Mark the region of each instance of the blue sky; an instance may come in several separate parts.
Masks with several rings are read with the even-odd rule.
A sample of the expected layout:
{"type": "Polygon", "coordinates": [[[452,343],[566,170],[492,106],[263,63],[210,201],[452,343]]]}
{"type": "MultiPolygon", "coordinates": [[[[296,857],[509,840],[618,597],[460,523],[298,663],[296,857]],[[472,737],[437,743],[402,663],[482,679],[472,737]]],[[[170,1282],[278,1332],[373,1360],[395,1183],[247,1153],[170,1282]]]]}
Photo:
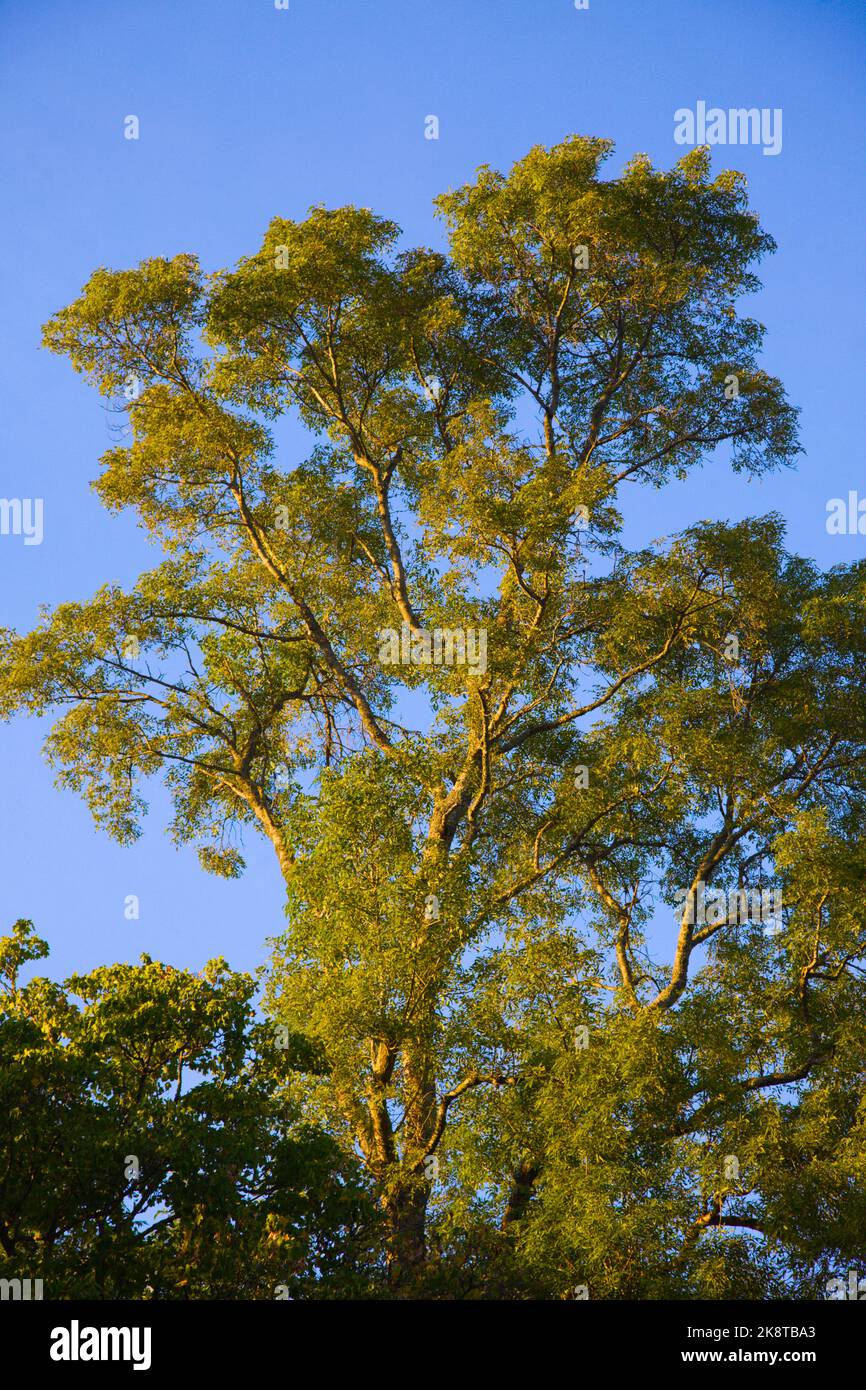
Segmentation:
{"type": "MultiPolygon", "coordinates": [[[[435,194],[466,180],[481,162],[505,169],[534,143],[552,144],[573,132],[614,138],[613,174],[638,150],[666,167],[684,151],[673,141],[675,110],[695,106],[782,108],[784,143],[775,157],[752,145],[715,149],[714,166],[740,168],[749,178],[752,202],[780,249],[762,268],[764,289],[750,310],[768,326],[764,366],[781,377],[802,414],[803,455],[798,471],[751,483],[734,479],[723,456],[691,480],[627,503],[628,536],[643,541],[706,517],[736,518],[778,509],[788,519],[790,546],[828,565],[863,554],[864,538],[826,534],[826,500],[866,486],[863,464],[864,211],[866,180],[863,140],[865,6],[858,0],[597,0],[582,12],[569,0],[290,0],[286,11],[269,0],[155,0],[133,5],[116,0],[0,0],[2,178],[9,195],[0,229],[3,313],[0,497],[44,498],[45,532],[41,546],[0,534],[0,624],[27,629],[41,604],[86,597],[107,580],[128,584],[157,560],[131,518],[110,518],[88,487],[109,439],[104,403],[67,365],[39,349],[40,324],[73,298],[96,265],[124,268],[147,256],[195,251],[210,270],[255,250],[271,216],[301,217],[309,205],[359,203],[399,221],[410,243],[443,243],[431,206],[435,194]],[[140,140],[124,140],[124,117],[139,117],[140,140]],[[439,140],[424,139],[425,116],[439,116],[439,140]]],[[[94,829],[82,801],[57,789],[39,751],[46,726],[20,721],[0,728],[0,932],[18,916],[30,916],[52,944],[52,975],[149,952],[190,968],[220,953],[241,969],[264,960],[266,936],[281,929],[283,893],[270,846],[249,840],[247,876],[232,884],[203,875],[191,850],[176,851],[164,833],[166,804],[157,790],[143,838],[131,850],[118,847],[94,829]],[[127,894],[141,898],[139,921],[123,918],[127,894]]]]}

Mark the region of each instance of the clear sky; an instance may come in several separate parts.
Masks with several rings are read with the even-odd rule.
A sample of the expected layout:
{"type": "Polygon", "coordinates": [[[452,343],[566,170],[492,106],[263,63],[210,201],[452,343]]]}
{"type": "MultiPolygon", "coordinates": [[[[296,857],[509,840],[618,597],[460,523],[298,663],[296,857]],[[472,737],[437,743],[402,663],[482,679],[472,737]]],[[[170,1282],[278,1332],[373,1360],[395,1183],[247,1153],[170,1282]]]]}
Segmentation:
{"type": "MultiPolygon", "coordinates": [[[[129,519],[105,514],[88,485],[110,440],[103,401],[68,365],[39,349],[40,324],[73,298],[98,264],[121,269],[149,256],[196,252],[211,270],[254,251],[271,216],[301,217],[310,204],[359,203],[399,221],[410,243],[442,244],[431,206],[435,193],[465,181],[481,162],[505,169],[535,143],[551,144],[574,132],[614,138],[613,174],[637,150],[666,167],[684,152],[674,141],[674,111],[696,105],[782,109],[782,151],[766,156],[760,146],[718,147],[713,164],[745,172],[754,205],[780,249],[762,268],[764,289],[750,308],[768,327],[764,366],[781,377],[802,414],[803,455],[799,470],[751,484],[734,479],[723,455],[688,482],[627,504],[628,536],[642,541],[705,518],[783,512],[791,547],[828,565],[863,555],[866,538],[826,534],[827,499],[865,488],[863,418],[866,4],[859,0],[598,0],[577,11],[573,0],[291,0],[284,11],[268,0],[0,0],[0,108],[5,214],[0,225],[0,278],[3,300],[0,498],[44,498],[44,540],[28,547],[21,536],[0,535],[0,624],[27,629],[41,604],[86,598],[104,581],[129,584],[158,558],[129,519]],[[140,118],[139,140],[123,138],[128,115],[140,118]],[[424,139],[428,115],[439,118],[439,140],[424,139]]],[[[0,728],[0,934],[19,916],[31,917],[52,945],[52,975],[149,953],[192,968],[221,953],[237,968],[251,968],[265,957],[265,938],[282,924],[282,890],[269,844],[248,841],[248,874],[235,884],[203,875],[193,851],[176,851],[165,834],[165,801],[157,787],[139,844],[123,850],[97,832],[76,795],[57,790],[39,752],[45,726],[21,721],[0,728]],[[123,918],[127,894],[141,898],[139,921],[123,918]]]]}

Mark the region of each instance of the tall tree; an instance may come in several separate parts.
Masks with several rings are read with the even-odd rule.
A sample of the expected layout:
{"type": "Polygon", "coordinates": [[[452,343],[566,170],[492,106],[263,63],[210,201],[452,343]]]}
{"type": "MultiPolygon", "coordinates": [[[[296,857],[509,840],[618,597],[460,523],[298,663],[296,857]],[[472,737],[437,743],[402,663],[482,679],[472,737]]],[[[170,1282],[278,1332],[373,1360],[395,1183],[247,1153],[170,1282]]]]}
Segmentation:
{"type": "MultiPolygon", "coordinates": [[[[726,448],[735,469],[755,474],[794,460],[797,421],[778,381],[759,367],[762,327],[736,310],[772,240],[757,224],[739,174],[710,175],[708,150],[694,150],[666,173],[638,155],[617,179],[600,177],[610,142],[574,137],[439,198],[451,251],[400,250],[397,226],[362,208],[313,209],[306,221],[273,220],[260,251],[231,270],[204,275],[191,255],[93,274],[79,299],[48,322],[44,340],[110,397],[130,396],[131,443],[108,450],[95,488],[109,509],[133,508],[166,555],[128,594],[113,586],[56,610],[30,635],[2,640],[1,711],[65,709],[46,745],[63,783],[84,793],[97,820],[123,842],[138,834],[138,778],[162,771],[175,799],[174,831],[214,873],[240,873],[246,826],[268,836],[286,880],[288,927],[275,952],[269,993],[274,1018],[312,1039],[327,1062],[296,1089],[307,1110],[363,1156],[388,1222],[392,1287],[411,1292],[433,1277],[436,1250],[462,1251],[466,1270],[550,1249],[555,1292],[588,1282],[615,1297],[642,1266],[634,1251],[654,1233],[652,1268],[698,1288],[708,1233],[761,1231],[770,1242],[789,1229],[788,1199],[756,1182],[734,1199],[711,1177],[720,1151],[750,1173],[776,1111],[796,1130],[804,1084],[834,1111],[843,1145],[857,1122],[862,1067],[850,1020],[861,1015],[861,918],[851,886],[863,792],[862,573],[857,567],[825,575],[784,553],[781,520],[700,523],[663,545],[626,550],[618,499],[627,483],[659,488],[726,448]],[[782,893],[782,931],[746,911],[707,921],[689,909],[702,887],[782,893]],[[306,460],[281,458],[278,421],[296,415],[313,437],[306,460]],[[858,1060],[832,1083],[842,1035],[858,1060]]],[[[809,1144],[814,1108],[789,1142],[809,1144]]],[[[750,1262],[750,1235],[729,1245],[750,1262]]]]}

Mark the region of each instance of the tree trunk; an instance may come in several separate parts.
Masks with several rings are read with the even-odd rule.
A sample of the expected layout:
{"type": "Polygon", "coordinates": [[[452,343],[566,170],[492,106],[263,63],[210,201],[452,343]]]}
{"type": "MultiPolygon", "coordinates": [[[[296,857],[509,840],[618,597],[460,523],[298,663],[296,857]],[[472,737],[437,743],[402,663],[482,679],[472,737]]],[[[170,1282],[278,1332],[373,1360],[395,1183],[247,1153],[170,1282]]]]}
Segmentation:
{"type": "Polygon", "coordinates": [[[426,1238],[427,1185],[422,1176],[408,1182],[401,1182],[382,1199],[388,1226],[388,1259],[389,1279],[396,1292],[408,1294],[424,1267],[427,1255],[426,1238]]]}

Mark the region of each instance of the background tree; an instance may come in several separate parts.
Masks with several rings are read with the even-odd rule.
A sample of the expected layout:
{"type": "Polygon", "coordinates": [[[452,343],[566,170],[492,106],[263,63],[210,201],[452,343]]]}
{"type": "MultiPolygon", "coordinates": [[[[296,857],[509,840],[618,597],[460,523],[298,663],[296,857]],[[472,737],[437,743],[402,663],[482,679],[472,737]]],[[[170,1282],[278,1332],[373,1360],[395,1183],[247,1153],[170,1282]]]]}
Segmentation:
{"type": "Polygon", "coordinates": [[[273,1030],[253,1021],[251,1004],[256,982],[215,959],[197,976],[143,957],[141,965],[110,965],[57,985],[41,977],[19,984],[21,967],[49,953],[29,922],[18,921],[0,947],[0,1278],[42,1279],[44,1298],[216,1298],[333,1297],[368,1290],[375,1279],[375,1220],[358,1171],[326,1135],[303,1122],[278,1096],[282,1079],[305,1045],[287,1036],[283,1050],[274,1047],[273,1030]]]}
{"type": "Polygon", "coordinates": [[[567,1296],[588,1283],[596,1296],[784,1288],[857,1244],[856,1139],[862,1119],[862,927],[854,894],[863,788],[862,574],[858,566],[826,575],[784,553],[781,521],[703,522],[665,544],[628,552],[616,501],[625,483],[660,487],[728,445],[733,468],[756,474],[794,459],[796,418],[778,382],[758,365],[762,327],[735,309],[772,239],[758,227],[739,174],[710,175],[708,150],[694,150],[666,173],[638,155],[617,179],[599,177],[610,142],[574,137],[440,198],[451,254],[397,248],[398,228],[364,209],[313,209],[305,222],[272,221],[260,251],[231,270],[204,275],[190,255],[94,274],[79,299],[47,324],[46,341],[111,397],[131,393],[132,444],[107,452],[96,488],[109,508],[133,507],[167,556],[128,593],[107,587],[87,603],[62,605],[31,635],[3,639],[2,711],[67,707],[48,740],[48,757],[118,839],[137,834],[137,778],[162,770],[175,798],[175,837],[196,844],[206,869],[239,873],[243,829],[255,825],[272,843],[286,881],[288,926],[274,953],[269,999],[274,1018],[307,1035],[326,1063],[293,1086],[294,1099],[367,1167],[386,1218],[393,1293],[448,1287],[458,1297],[505,1287],[567,1296]],[[782,891],[785,924],[690,921],[682,900],[697,885],[782,891]],[[485,662],[436,662],[431,632],[486,634],[485,662]],[[293,411],[314,436],[307,460],[278,461],[276,421],[293,411]],[[839,1216],[818,1230],[791,1175],[792,1154],[839,1216]],[[739,1186],[718,1179],[725,1155],[737,1159],[739,1186]],[[389,632],[410,660],[388,664],[389,632]]]}

